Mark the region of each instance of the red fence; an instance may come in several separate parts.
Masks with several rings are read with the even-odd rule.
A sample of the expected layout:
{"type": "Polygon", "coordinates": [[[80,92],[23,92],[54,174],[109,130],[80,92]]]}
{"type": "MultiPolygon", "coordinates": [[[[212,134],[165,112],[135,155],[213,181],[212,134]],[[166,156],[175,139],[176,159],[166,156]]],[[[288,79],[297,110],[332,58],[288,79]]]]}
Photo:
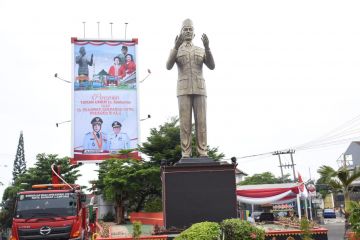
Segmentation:
{"type": "Polygon", "coordinates": [[[163,212],[153,212],[149,213],[141,212],[134,212],[130,213],[130,220],[132,224],[134,221],[138,221],[142,223],[143,224],[154,225],[163,226],[163,212]]]}

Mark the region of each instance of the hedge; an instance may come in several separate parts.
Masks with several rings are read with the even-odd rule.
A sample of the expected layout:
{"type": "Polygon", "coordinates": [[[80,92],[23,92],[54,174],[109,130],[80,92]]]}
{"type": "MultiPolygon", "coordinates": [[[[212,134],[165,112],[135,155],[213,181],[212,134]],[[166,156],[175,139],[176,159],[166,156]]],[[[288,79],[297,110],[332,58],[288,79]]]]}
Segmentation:
{"type": "Polygon", "coordinates": [[[189,228],[182,232],[181,233],[180,235],[175,238],[175,240],[217,240],[220,238],[221,234],[220,226],[218,223],[212,222],[200,222],[202,223],[198,223],[194,224],[189,228]]]}
{"type": "Polygon", "coordinates": [[[264,240],[265,238],[265,231],[252,225],[251,224],[250,222],[241,220],[239,219],[225,219],[221,224],[221,228],[224,235],[224,240],[240,240],[238,239],[247,240],[264,240]]]}

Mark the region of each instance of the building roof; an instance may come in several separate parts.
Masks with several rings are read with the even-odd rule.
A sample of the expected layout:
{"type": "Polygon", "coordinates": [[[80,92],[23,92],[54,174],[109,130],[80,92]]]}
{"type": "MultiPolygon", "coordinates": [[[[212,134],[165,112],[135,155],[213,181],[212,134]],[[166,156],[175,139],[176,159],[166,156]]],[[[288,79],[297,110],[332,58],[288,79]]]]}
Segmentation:
{"type": "Polygon", "coordinates": [[[237,168],[235,170],[235,174],[237,175],[241,175],[248,176],[248,174],[237,168]]]}
{"type": "Polygon", "coordinates": [[[360,179],[358,179],[354,181],[351,183],[351,186],[360,186],[360,179]]]}
{"type": "Polygon", "coordinates": [[[349,150],[350,146],[350,145],[354,145],[355,144],[359,146],[360,148],[360,141],[355,141],[351,142],[345,152],[345,153],[349,150]]]}

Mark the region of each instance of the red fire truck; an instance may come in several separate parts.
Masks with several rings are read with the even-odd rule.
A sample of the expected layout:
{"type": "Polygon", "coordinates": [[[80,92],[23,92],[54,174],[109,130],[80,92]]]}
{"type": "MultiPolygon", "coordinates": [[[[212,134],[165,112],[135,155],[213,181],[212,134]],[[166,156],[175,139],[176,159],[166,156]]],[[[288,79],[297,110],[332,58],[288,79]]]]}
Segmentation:
{"type": "Polygon", "coordinates": [[[32,186],[32,190],[19,192],[17,196],[15,211],[12,226],[12,231],[11,240],[41,240],[45,239],[62,240],[79,240],[88,239],[88,229],[87,213],[85,205],[86,195],[80,192],[80,185],[70,184],[67,183],[59,176],[60,168],[52,166],[53,184],[41,184],[32,186]],[[60,179],[65,183],[59,183],[60,179]]]}

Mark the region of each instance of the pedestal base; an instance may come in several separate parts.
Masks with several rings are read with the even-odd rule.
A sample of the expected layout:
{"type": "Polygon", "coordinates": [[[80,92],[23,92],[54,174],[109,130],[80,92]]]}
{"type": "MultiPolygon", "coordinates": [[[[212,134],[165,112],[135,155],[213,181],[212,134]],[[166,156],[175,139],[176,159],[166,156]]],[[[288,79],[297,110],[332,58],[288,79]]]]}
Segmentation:
{"type": "Polygon", "coordinates": [[[176,163],[175,162],[175,166],[192,166],[209,165],[220,165],[221,163],[222,162],[217,162],[210,158],[206,157],[201,157],[199,158],[185,158],[179,159],[181,160],[176,163]]]}
{"type": "Polygon", "coordinates": [[[164,225],[166,229],[173,227],[183,229],[188,227],[197,222],[209,221],[220,222],[225,219],[237,217],[236,204],[235,165],[229,164],[222,164],[217,162],[201,163],[193,163],[183,160],[182,163],[172,166],[164,166],[161,173],[162,179],[164,225]]]}

